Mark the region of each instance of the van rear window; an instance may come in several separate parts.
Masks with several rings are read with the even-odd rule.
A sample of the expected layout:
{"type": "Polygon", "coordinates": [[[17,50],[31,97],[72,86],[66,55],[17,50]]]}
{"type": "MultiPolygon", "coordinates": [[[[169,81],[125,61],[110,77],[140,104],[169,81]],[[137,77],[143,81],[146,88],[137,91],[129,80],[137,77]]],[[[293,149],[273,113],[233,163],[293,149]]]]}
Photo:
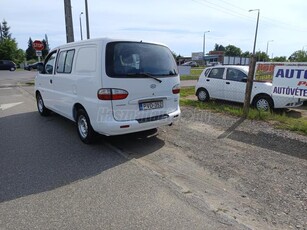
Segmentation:
{"type": "Polygon", "coordinates": [[[112,42],[107,44],[106,51],[106,72],[109,77],[116,77],[120,78],[129,77],[143,77],[147,74],[158,77],[165,77],[174,76],[178,75],[177,66],[173,56],[171,52],[167,47],[160,45],[153,44],[140,42],[112,42]]]}

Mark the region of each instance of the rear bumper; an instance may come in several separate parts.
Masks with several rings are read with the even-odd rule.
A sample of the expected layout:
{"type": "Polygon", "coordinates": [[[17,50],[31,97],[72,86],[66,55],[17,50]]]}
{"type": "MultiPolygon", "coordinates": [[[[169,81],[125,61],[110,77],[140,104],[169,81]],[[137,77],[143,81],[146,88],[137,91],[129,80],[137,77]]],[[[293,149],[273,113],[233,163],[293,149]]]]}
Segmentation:
{"type": "Polygon", "coordinates": [[[176,110],[176,111],[162,116],[143,119],[137,120],[121,121],[117,121],[113,119],[108,119],[108,121],[102,121],[98,122],[93,125],[94,130],[99,133],[108,136],[119,135],[131,133],[148,130],[171,124],[179,119],[180,115],[180,109],[176,110]]]}

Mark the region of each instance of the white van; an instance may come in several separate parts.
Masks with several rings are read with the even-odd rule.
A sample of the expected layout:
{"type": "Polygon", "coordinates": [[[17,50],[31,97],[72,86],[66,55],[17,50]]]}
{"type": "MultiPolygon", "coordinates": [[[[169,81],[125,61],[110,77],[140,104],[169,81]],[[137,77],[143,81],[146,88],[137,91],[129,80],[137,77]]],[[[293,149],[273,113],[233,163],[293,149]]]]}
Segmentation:
{"type": "Polygon", "coordinates": [[[50,51],[43,65],[39,66],[40,71],[35,78],[35,91],[39,113],[43,116],[48,115],[51,110],[76,122],[79,136],[84,143],[90,143],[93,139],[96,132],[105,135],[118,135],[147,130],[171,124],[180,116],[179,100],[180,82],[176,63],[170,50],[165,45],[138,41],[128,41],[100,38],[65,44],[50,51]]]}

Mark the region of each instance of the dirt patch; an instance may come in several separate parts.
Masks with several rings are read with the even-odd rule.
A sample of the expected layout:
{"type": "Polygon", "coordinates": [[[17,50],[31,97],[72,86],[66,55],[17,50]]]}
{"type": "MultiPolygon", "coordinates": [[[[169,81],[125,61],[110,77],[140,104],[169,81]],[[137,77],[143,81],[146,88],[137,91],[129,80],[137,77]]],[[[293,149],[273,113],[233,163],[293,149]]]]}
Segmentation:
{"type": "MultiPolygon", "coordinates": [[[[182,108],[182,119],[178,124],[161,132],[160,137],[180,149],[184,154],[207,172],[206,180],[209,175],[219,181],[216,186],[221,183],[231,192],[227,195],[224,191],[217,191],[216,195],[206,201],[220,213],[234,219],[253,229],[307,229],[307,137],[286,131],[276,130],[269,124],[265,122],[245,120],[220,114],[213,114],[207,111],[200,111],[189,108],[182,108]],[[236,201],[236,205],[229,201],[236,201]]],[[[194,191],[203,192],[199,187],[195,186],[194,191]]]]}

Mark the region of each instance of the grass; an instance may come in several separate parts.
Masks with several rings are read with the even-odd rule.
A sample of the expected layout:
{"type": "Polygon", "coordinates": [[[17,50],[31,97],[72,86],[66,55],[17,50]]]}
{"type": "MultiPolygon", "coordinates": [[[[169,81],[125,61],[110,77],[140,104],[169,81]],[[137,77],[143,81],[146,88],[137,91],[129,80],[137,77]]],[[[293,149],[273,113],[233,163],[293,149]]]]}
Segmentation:
{"type": "MultiPolygon", "coordinates": [[[[195,99],[186,98],[189,96],[195,95],[194,91],[194,87],[183,87],[180,92],[181,99],[180,100],[180,106],[189,106],[197,108],[203,110],[209,110],[215,112],[227,114],[240,117],[243,116],[243,106],[240,104],[228,102],[219,101],[215,100],[209,100],[208,102],[204,103],[197,101],[195,97],[195,99]]],[[[257,109],[250,108],[248,116],[248,119],[255,120],[261,120],[271,122],[273,122],[275,127],[292,131],[298,132],[304,135],[307,135],[307,118],[305,117],[296,118],[290,117],[285,112],[281,114],[277,113],[273,113],[261,111],[255,110],[257,109]]]]}
{"type": "Polygon", "coordinates": [[[204,68],[202,67],[194,67],[196,68],[191,68],[190,75],[184,75],[180,76],[180,80],[198,80],[198,79],[204,68]]]}

